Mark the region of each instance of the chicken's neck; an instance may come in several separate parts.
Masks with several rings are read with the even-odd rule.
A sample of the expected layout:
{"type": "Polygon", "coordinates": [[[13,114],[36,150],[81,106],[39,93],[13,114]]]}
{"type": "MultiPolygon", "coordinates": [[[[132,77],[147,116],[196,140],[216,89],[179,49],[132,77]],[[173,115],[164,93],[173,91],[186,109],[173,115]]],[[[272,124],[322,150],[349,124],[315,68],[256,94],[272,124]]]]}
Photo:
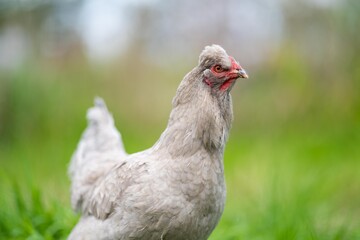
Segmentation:
{"type": "Polygon", "coordinates": [[[232,108],[231,97],[228,92],[224,92],[217,94],[213,92],[211,88],[202,81],[200,72],[195,69],[184,78],[178,89],[177,93],[173,101],[173,107],[167,127],[154,147],[158,149],[166,149],[173,157],[180,156],[189,156],[195,154],[201,149],[206,151],[210,154],[215,155],[222,158],[225,145],[232,120],[232,108]]]}

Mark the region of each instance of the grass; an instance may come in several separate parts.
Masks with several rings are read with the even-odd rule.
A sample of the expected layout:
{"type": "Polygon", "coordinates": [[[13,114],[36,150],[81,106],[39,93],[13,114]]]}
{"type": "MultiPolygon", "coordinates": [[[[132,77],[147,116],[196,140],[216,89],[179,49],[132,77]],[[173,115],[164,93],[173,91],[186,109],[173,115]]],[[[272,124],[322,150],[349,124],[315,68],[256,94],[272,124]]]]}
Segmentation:
{"type": "MultiPolygon", "coordinates": [[[[211,240],[254,239],[317,239],[321,240],[344,239],[360,239],[360,144],[359,105],[353,85],[356,81],[342,81],[339,88],[337,84],[320,85],[312,80],[311,72],[304,75],[296,70],[296,60],[276,63],[277,68],[284,69],[287,77],[296,76],[290,82],[280,73],[274,74],[274,79],[270,83],[264,73],[271,74],[268,69],[258,73],[253,82],[242,82],[233,90],[235,119],[225,154],[225,166],[227,185],[227,202],[222,219],[210,238],[211,240]]],[[[13,74],[3,74],[0,86],[0,181],[0,239],[65,239],[79,217],[71,211],[69,200],[69,181],[66,174],[67,165],[85,124],[85,113],[95,95],[100,95],[105,97],[122,133],[128,152],[136,152],[151,146],[159,136],[166,123],[177,81],[168,82],[168,78],[179,79],[190,67],[184,66],[177,70],[161,71],[156,67],[136,66],[143,70],[132,76],[125,76],[132,69],[91,69],[86,66],[70,65],[63,68],[26,68],[13,74]]]]}
{"type": "MultiPolygon", "coordinates": [[[[335,136],[306,141],[307,135],[305,131],[303,134],[287,133],[287,135],[262,139],[232,136],[229,142],[226,153],[226,174],[228,189],[228,198],[224,214],[220,223],[212,235],[210,239],[335,239],[360,239],[360,212],[359,201],[360,181],[358,177],[360,173],[360,151],[356,146],[338,145],[341,137],[335,136]],[[337,161],[337,155],[344,157],[341,161],[337,161]]],[[[15,184],[13,178],[5,180],[2,184],[2,192],[6,193],[0,199],[1,206],[8,206],[0,211],[0,239],[65,239],[77,219],[76,215],[72,213],[68,199],[67,184],[64,166],[57,166],[62,170],[54,180],[47,175],[43,176],[37,180],[33,177],[25,184],[21,178],[16,182],[21,182],[22,186],[15,184]],[[47,182],[35,183],[45,178],[59,183],[49,187],[47,182]]],[[[51,172],[51,166],[27,167],[36,174],[43,172],[42,168],[48,168],[51,172]]],[[[48,151],[44,157],[51,157],[54,152],[48,151]]],[[[349,128],[349,135],[353,134],[349,128]]]]}
{"type": "Polygon", "coordinates": [[[60,202],[53,200],[47,204],[44,201],[43,196],[37,187],[31,186],[27,189],[28,195],[26,196],[21,192],[18,185],[15,184],[11,185],[12,195],[1,199],[1,206],[8,206],[0,211],[1,222],[0,225],[0,239],[27,239],[31,240],[44,239],[65,239],[70,232],[70,226],[75,224],[76,218],[69,208],[64,207],[60,202]]]}
{"type": "MultiPolygon", "coordinates": [[[[359,163],[355,160],[359,153],[355,148],[350,152],[343,152],[342,146],[335,150],[343,153],[343,161],[331,162],[331,156],[325,160],[316,159],[309,157],[305,158],[301,152],[307,152],[309,145],[291,141],[288,136],[277,142],[273,139],[260,141],[254,146],[246,146],[254,148],[243,154],[239,151],[238,159],[242,162],[231,168],[227,177],[228,189],[228,201],[223,218],[217,230],[212,234],[212,239],[359,239],[360,209],[356,203],[360,200],[357,195],[360,189],[360,181],[355,177],[359,175],[359,163]]],[[[235,146],[229,145],[231,155],[236,154],[235,146]]],[[[296,136],[297,141],[304,142],[303,136],[296,136]]],[[[326,143],[329,139],[323,139],[326,143]]]]}

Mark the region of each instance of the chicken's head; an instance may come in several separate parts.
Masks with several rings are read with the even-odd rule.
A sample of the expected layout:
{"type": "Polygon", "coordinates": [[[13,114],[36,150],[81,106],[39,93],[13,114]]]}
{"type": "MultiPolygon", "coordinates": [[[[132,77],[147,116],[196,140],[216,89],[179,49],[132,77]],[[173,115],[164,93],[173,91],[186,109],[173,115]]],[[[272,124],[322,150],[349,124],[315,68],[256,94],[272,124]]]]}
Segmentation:
{"type": "Polygon", "coordinates": [[[218,45],[212,45],[205,47],[199,58],[199,66],[203,72],[203,82],[216,91],[225,92],[229,92],[234,84],[236,79],[241,78],[249,78],[245,71],[233,57],[229,56],[223,48],[218,45]]]}

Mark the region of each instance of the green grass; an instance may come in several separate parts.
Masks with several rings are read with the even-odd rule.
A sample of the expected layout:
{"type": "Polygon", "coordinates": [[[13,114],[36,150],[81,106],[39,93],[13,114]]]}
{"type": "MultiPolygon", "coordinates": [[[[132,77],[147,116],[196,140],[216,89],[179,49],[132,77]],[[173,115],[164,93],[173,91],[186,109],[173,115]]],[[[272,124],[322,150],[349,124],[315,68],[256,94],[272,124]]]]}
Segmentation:
{"type": "Polygon", "coordinates": [[[70,232],[70,226],[74,225],[76,221],[76,218],[69,208],[61,204],[60,202],[53,199],[48,203],[45,202],[43,196],[37,187],[29,185],[26,191],[28,194],[25,196],[20,190],[18,185],[12,183],[11,188],[11,194],[6,197],[1,197],[1,206],[5,206],[0,211],[0,216],[1,220],[0,225],[0,239],[27,239],[31,240],[42,239],[65,239],[70,232]]]}
{"type": "MultiPolygon", "coordinates": [[[[328,139],[316,139],[325,143],[317,143],[319,149],[323,148],[325,153],[322,160],[318,157],[319,153],[312,148],[314,143],[305,143],[306,132],[302,135],[296,135],[296,142],[292,142],[291,136],[281,136],[277,139],[258,140],[256,144],[243,144],[243,147],[251,148],[244,152],[240,150],[242,144],[234,146],[234,142],[230,142],[227,156],[231,163],[236,159],[240,162],[232,166],[227,166],[228,200],[223,218],[211,239],[360,239],[360,208],[357,203],[359,202],[360,182],[356,177],[360,175],[359,150],[354,146],[349,152],[349,147],[341,145],[332,150],[328,139]],[[331,160],[336,152],[343,157],[341,161],[331,160]]],[[[339,136],[332,136],[335,145],[339,136]]]]}
{"type": "MultiPolygon", "coordinates": [[[[330,85],[316,82],[310,71],[306,73],[298,70],[296,57],[284,56],[270,69],[265,69],[251,75],[254,80],[239,82],[233,90],[235,120],[225,154],[225,166],[227,185],[227,202],[222,219],[209,239],[214,240],[251,239],[317,239],[321,240],[344,239],[360,239],[360,104],[358,100],[356,79],[346,78],[340,83],[329,81],[330,85]],[[283,69],[284,73],[277,72],[273,69],[283,69]],[[270,82],[268,75],[273,76],[270,82]]],[[[70,64],[61,68],[32,66],[12,74],[2,74],[0,85],[0,190],[0,239],[65,239],[79,217],[71,211],[69,200],[69,181],[66,173],[67,165],[85,124],[85,113],[95,95],[103,96],[114,114],[118,127],[121,131],[128,152],[136,152],[151,146],[157,139],[166,124],[172,96],[181,77],[190,67],[162,70],[154,66],[136,65],[143,70],[127,76],[134,69],[120,69],[116,67],[104,69],[96,69],[77,64],[70,64]]],[[[301,70],[310,68],[301,63],[301,70]]]]}
{"type": "MultiPolygon", "coordinates": [[[[330,136],[307,139],[309,134],[305,132],[300,134],[291,132],[283,136],[258,138],[253,136],[232,136],[229,141],[225,158],[226,162],[225,166],[228,190],[228,198],[224,214],[219,225],[209,239],[360,239],[360,208],[358,204],[360,200],[360,181],[358,177],[360,173],[360,151],[357,147],[358,140],[351,145],[340,145],[338,141],[345,136],[330,136]]],[[[68,184],[65,172],[65,166],[56,166],[56,170],[52,169],[50,164],[41,166],[25,167],[32,172],[22,178],[29,180],[24,183],[21,177],[16,181],[21,182],[21,187],[13,183],[15,178],[2,180],[2,193],[8,193],[1,196],[0,203],[2,207],[0,213],[0,239],[65,239],[77,219],[76,215],[71,212],[69,201],[68,184]],[[56,174],[55,178],[51,178],[47,175],[35,178],[44,171],[43,167],[56,174]],[[50,182],[39,182],[48,178],[50,182]]],[[[48,150],[43,157],[51,159],[53,152],[48,150]]],[[[352,135],[352,130],[348,129],[349,133],[341,133],[352,135]]]]}

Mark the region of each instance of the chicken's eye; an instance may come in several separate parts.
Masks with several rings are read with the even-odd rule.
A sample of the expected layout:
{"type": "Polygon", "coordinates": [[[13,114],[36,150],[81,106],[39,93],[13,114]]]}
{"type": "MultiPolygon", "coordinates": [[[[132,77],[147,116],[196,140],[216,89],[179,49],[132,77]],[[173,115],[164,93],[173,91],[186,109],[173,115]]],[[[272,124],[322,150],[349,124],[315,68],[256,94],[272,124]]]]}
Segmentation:
{"type": "Polygon", "coordinates": [[[214,69],[215,72],[220,73],[224,71],[224,69],[219,65],[215,65],[213,69],[214,69]]]}

